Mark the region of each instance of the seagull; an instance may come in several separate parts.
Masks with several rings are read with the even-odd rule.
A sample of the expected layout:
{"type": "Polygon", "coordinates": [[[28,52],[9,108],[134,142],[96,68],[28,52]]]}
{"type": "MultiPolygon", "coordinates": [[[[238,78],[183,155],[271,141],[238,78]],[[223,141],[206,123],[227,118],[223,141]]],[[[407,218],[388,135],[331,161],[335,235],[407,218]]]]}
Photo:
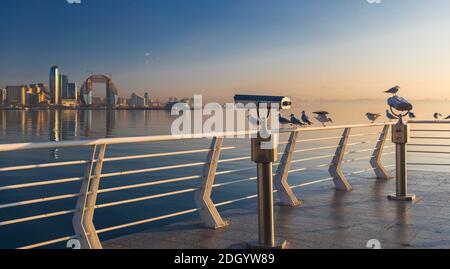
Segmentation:
{"type": "Polygon", "coordinates": [[[377,113],[366,113],[367,118],[373,123],[380,117],[381,117],[381,114],[377,113]]]}
{"type": "Polygon", "coordinates": [[[258,126],[259,124],[259,120],[251,115],[248,115],[249,123],[254,126],[258,126]]]}
{"type": "Polygon", "coordinates": [[[302,111],[302,115],[301,120],[308,125],[312,125],[313,124],[310,120],[309,116],[307,115],[305,111],[302,111]]]}
{"type": "Polygon", "coordinates": [[[385,93],[392,94],[395,96],[396,96],[400,89],[400,88],[399,86],[395,86],[395,87],[388,89],[390,90],[385,91],[385,93]]]}
{"type": "Polygon", "coordinates": [[[434,118],[437,120],[441,118],[442,118],[442,114],[437,112],[434,114],[434,118]]]}
{"type": "Polygon", "coordinates": [[[450,118],[450,114],[449,116],[444,119],[449,120],[450,118]]]}
{"type": "Polygon", "coordinates": [[[390,120],[394,120],[399,119],[397,117],[392,114],[391,114],[389,110],[386,110],[386,117],[390,120]]]}
{"type": "Polygon", "coordinates": [[[416,116],[413,112],[409,112],[408,115],[410,119],[415,119],[416,117],[416,116]]]}
{"type": "Polygon", "coordinates": [[[330,113],[326,111],[318,111],[313,113],[317,115],[316,118],[319,122],[321,122],[324,127],[327,125],[325,124],[329,122],[333,123],[332,119],[327,116],[330,114],[330,113]]]}
{"type": "Polygon", "coordinates": [[[290,124],[291,124],[293,123],[289,120],[285,118],[280,115],[279,118],[279,123],[283,125],[290,124]]]}
{"type": "Polygon", "coordinates": [[[296,118],[294,114],[291,114],[291,123],[295,125],[302,126],[306,126],[306,124],[302,122],[302,121],[297,118],[296,118]]]}

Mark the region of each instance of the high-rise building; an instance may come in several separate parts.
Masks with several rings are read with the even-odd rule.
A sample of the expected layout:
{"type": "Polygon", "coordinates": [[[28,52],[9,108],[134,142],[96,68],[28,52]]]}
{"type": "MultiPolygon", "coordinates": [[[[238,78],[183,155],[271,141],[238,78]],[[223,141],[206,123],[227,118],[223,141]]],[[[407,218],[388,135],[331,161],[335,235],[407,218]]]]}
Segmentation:
{"type": "Polygon", "coordinates": [[[0,105],[5,105],[6,99],[6,89],[2,88],[0,88],[0,105]]]}
{"type": "Polygon", "coordinates": [[[129,106],[135,108],[141,108],[145,107],[145,99],[141,96],[138,95],[134,93],[131,96],[129,103],[129,106]]]}
{"type": "Polygon", "coordinates": [[[11,105],[25,106],[26,104],[26,92],[27,88],[24,86],[7,86],[6,89],[6,104],[11,105]]]}
{"type": "Polygon", "coordinates": [[[69,95],[68,90],[69,79],[67,75],[60,74],[60,80],[59,78],[60,86],[60,91],[61,99],[72,99],[67,96],[69,95]]]}
{"type": "Polygon", "coordinates": [[[147,91],[144,95],[145,107],[151,107],[152,103],[152,100],[149,93],[147,91]]]}
{"type": "Polygon", "coordinates": [[[48,104],[47,97],[47,93],[45,84],[41,83],[37,84],[31,84],[26,87],[26,105],[29,106],[36,106],[42,104],[48,104]]]}
{"type": "Polygon", "coordinates": [[[78,91],[77,84],[75,83],[68,83],[67,90],[67,99],[72,99],[76,101],[78,100],[78,91]]]}
{"type": "Polygon", "coordinates": [[[61,93],[60,78],[58,66],[52,66],[50,70],[50,74],[49,83],[50,91],[51,103],[57,105],[61,104],[61,98],[62,100],[61,93]]]}

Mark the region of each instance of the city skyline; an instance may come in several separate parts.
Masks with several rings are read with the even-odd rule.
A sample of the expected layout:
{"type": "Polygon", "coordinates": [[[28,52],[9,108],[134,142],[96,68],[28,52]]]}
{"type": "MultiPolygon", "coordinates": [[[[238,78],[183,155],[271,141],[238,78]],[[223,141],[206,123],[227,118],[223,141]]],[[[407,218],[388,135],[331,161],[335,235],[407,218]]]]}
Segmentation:
{"type": "Polygon", "coordinates": [[[105,2],[92,0],[72,5],[63,0],[28,1],[20,0],[2,3],[3,17],[7,23],[0,26],[0,31],[7,42],[0,43],[0,86],[47,82],[49,66],[57,64],[80,86],[91,72],[112,74],[122,97],[136,92],[143,95],[150,88],[153,96],[164,99],[174,96],[190,96],[202,93],[208,101],[221,100],[230,101],[235,92],[290,95],[295,99],[349,99],[384,98],[380,91],[399,84],[410,99],[428,99],[450,98],[450,78],[446,75],[450,70],[450,54],[446,48],[450,41],[450,20],[447,15],[450,3],[437,0],[424,1],[412,0],[385,1],[381,4],[371,4],[365,0],[329,1],[322,0],[316,1],[286,0],[282,2],[269,0],[255,1],[250,0],[210,1],[205,0],[185,1],[150,1],[136,0],[131,3],[115,0],[105,2]],[[23,19],[17,21],[16,14],[22,14],[23,19]]]}

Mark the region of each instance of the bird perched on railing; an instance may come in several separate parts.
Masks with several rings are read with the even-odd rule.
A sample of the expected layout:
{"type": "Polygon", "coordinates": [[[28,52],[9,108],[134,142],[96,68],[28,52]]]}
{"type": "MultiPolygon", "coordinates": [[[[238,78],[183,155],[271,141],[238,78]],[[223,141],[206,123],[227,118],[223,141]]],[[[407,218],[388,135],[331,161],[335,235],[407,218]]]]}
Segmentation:
{"type": "Polygon", "coordinates": [[[285,118],[280,115],[279,118],[279,123],[282,125],[292,124],[292,123],[289,119],[285,118]]]}
{"type": "Polygon", "coordinates": [[[394,120],[399,119],[397,117],[392,114],[389,110],[386,110],[386,116],[390,121],[392,120],[394,120]]]}
{"type": "Polygon", "coordinates": [[[391,88],[388,90],[384,92],[388,94],[394,94],[392,95],[396,96],[400,89],[400,87],[398,86],[396,86],[391,88]]]}
{"type": "Polygon", "coordinates": [[[313,124],[310,120],[309,116],[307,115],[305,111],[302,111],[302,114],[301,119],[303,122],[304,123],[308,125],[313,125],[313,124]]]}
{"type": "Polygon", "coordinates": [[[329,116],[330,113],[326,111],[317,111],[312,113],[316,114],[316,119],[320,122],[321,122],[324,127],[326,127],[326,123],[331,122],[329,123],[333,123],[333,121],[329,116]]]}
{"type": "Polygon", "coordinates": [[[377,113],[366,113],[366,117],[373,123],[379,118],[381,117],[381,114],[377,113]]]}
{"type": "Polygon", "coordinates": [[[447,120],[449,120],[450,119],[450,115],[445,118],[447,120]]]}
{"type": "Polygon", "coordinates": [[[442,118],[442,114],[437,112],[432,116],[437,120],[438,120],[442,118]]]}
{"type": "Polygon", "coordinates": [[[416,117],[416,116],[413,112],[409,112],[408,115],[410,119],[415,119],[416,117]]]}
{"type": "Polygon", "coordinates": [[[291,123],[294,125],[301,126],[302,126],[302,127],[307,125],[300,120],[301,119],[296,118],[294,114],[291,114],[291,123]]]}

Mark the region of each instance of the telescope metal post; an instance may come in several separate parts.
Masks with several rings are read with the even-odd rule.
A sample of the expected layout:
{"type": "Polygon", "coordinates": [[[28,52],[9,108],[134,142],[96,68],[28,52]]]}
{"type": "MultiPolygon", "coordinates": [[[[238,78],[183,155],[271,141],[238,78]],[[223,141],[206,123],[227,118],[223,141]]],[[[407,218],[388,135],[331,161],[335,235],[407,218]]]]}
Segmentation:
{"type": "Polygon", "coordinates": [[[400,201],[416,201],[416,195],[408,195],[408,186],[407,163],[407,144],[409,140],[409,126],[403,122],[402,116],[400,114],[399,119],[397,124],[393,126],[392,133],[392,140],[396,145],[396,194],[389,195],[388,198],[389,200],[400,201]]]}
{"type": "Polygon", "coordinates": [[[262,147],[263,143],[270,143],[272,139],[271,138],[267,139],[261,138],[258,133],[258,138],[252,138],[252,161],[257,164],[258,198],[258,215],[259,241],[254,243],[250,243],[250,247],[256,249],[283,249],[287,248],[287,241],[277,242],[275,239],[274,214],[273,182],[272,166],[274,161],[276,161],[277,153],[276,144],[270,149],[266,149],[262,147]]]}

